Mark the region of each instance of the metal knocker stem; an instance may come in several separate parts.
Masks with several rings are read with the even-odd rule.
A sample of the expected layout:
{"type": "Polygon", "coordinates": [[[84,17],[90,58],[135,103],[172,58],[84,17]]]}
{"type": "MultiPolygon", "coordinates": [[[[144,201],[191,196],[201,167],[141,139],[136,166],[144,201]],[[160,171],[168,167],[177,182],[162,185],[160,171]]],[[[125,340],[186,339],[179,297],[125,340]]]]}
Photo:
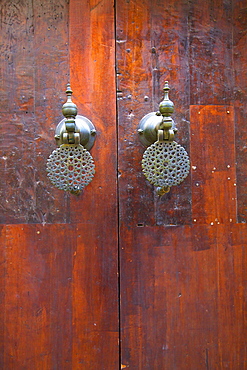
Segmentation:
{"type": "Polygon", "coordinates": [[[170,191],[170,187],[180,184],[188,175],[190,168],[190,163],[188,155],[184,148],[174,140],[175,135],[177,132],[173,120],[170,116],[174,110],[174,105],[168,96],[169,88],[168,83],[166,80],[164,90],[164,98],[159,107],[159,111],[150,113],[143,117],[139,124],[138,131],[140,140],[142,144],[148,147],[144,153],[142,161],[142,169],[145,176],[149,181],[152,184],[157,187],[157,191],[158,195],[162,195],[170,191]]]}
{"type": "Polygon", "coordinates": [[[54,186],[62,190],[68,191],[73,194],[79,195],[85,186],[89,184],[94,177],[95,169],[94,161],[89,151],[92,147],[94,143],[96,132],[94,126],[90,120],[83,116],[77,115],[77,107],[71,100],[72,91],[68,83],[66,92],[67,96],[67,101],[62,108],[62,112],[65,118],[57,125],[55,132],[55,137],[58,148],[52,152],[47,161],[47,168],[48,176],[54,186]]]}

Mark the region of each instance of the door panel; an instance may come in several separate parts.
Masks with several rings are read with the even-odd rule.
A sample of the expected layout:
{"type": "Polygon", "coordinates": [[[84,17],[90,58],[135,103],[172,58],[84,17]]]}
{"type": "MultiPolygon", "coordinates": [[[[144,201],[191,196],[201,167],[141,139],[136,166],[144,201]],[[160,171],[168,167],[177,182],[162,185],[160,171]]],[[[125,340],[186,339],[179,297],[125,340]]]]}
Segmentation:
{"type": "Polygon", "coordinates": [[[2,127],[1,161],[4,165],[2,174],[2,205],[1,222],[6,224],[2,229],[1,286],[1,315],[3,332],[1,338],[1,368],[12,369],[117,369],[119,363],[118,334],[118,237],[116,163],[116,97],[114,73],[115,50],[114,29],[114,10],[112,2],[52,1],[16,2],[3,1],[1,5],[2,15],[1,23],[7,36],[3,41],[3,59],[4,93],[2,122],[10,122],[2,127]],[[55,147],[54,134],[55,127],[62,118],[61,108],[65,100],[65,90],[69,77],[74,92],[73,96],[78,108],[79,114],[87,116],[96,125],[97,139],[91,152],[96,165],[96,175],[80,198],[55,189],[50,183],[45,171],[46,159],[55,147]]]}
{"type": "Polygon", "coordinates": [[[152,369],[244,369],[246,361],[246,268],[246,126],[245,122],[246,50],[245,1],[175,1],[123,0],[83,1],[79,0],[11,1],[3,0],[0,5],[1,23],[1,74],[3,85],[1,91],[1,140],[0,151],[1,171],[0,298],[0,367],[4,369],[152,369]],[[73,90],[73,101],[78,105],[78,113],[87,117],[94,123],[97,131],[96,142],[91,151],[96,167],[95,177],[78,198],[52,187],[45,172],[46,159],[55,147],[53,136],[56,125],[62,118],[61,107],[65,100],[64,90],[69,79],[73,90]],[[171,85],[170,97],[175,103],[174,119],[179,130],[176,139],[190,154],[192,168],[187,180],[160,198],[142,174],[141,159],[145,149],[138,140],[137,125],[144,115],[158,109],[165,80],[171,85]]]}
{"type": "Polygon", "coordinates": [[[240,133],[235,137],[235,124],[241,127],[242,93],[235,102],[233,92],[235,76],[246,62],[240,46],[243,41],[234,46],[232,36],[237,30],[239,39],[243,27],[234,31],[234,16],[243,17],[243,4],[236,2],[223,3],[172,1],[168,2],[134,1],[117,3],[117,36],[119,139],[120,241],[120,292],[121,296],[120,315],[121,361],[123,368],[140,369],[217,369],[228,368],[241,369],[245,367],[245,328],[242,320],[247,305],[243,294],[246,276],[243,266],[246,260],[246,224],[237,224],[237,205],[240,205],[243,218],[244,190],[238,191],[238,180],[243,183],[246,160],[243,156],[244,148],[240,133]],[[145,114],[158,109],[165,80],[171,84],[170,97],[175,103],[174,119],[179,130],[176,140],[184,145],[190,153],[192,167],[191,177],[162,197],[157,196],[153,188],[145,179],[141,170],[141,160],[144,150],[138,139],[136,131],[139,121],[145,114]],[[234,47],[239,51],[238,63],[234,64],[234,47]],[[236,167],[235,148],[239,159],[241,167],[236,167]],[[240,168],[244,173],[240,175],[240,168]]]}

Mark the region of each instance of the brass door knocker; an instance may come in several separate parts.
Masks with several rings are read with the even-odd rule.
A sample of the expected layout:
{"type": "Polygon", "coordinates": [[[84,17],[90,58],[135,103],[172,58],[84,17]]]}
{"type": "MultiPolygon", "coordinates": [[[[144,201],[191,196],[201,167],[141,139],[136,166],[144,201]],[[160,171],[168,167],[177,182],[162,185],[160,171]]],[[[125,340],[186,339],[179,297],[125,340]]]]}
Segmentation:
{"type": "Polygon", "coordinates": [[[168,96],[169,88],[168,83],[166,80],[164,90],[164,100],[160,103],[158,112],[152,112],[144,116],[141,120],[138,127],[139,138],[143,145],[148,146],[148,147],[144,153],[142,161],[142,169],[145,176],[149,181],[152,184],[157,187],[157,191],[158,195],[162,195],[170,191],[170,187],[180,184],[188,175],[190,168],[190,163],[188,155],[184,148],[174,140],[175,135],[177,132],[173,120],[170,116],[174,110],[174,105],[168,96]]]}
{"type": "Polygon", "coordinates": [[[72,91],[68,83],[66,92],[67,96],[67,101],[62,108],[62,112],[65,118],[57,125],[55,132],[55,138],[58,148],[52,152],[47,161],[47,167],[46,167],[50,180],[54,186],[62,190],[68,191],[73,194],[79,195],[85,186],[89,184],[94,177],[95,169],[94,161],[89,151],[94,144],[96,132],[94,126],[90,120],[83,116],[77,115],[77,108],[71,99],[72,91]]]}

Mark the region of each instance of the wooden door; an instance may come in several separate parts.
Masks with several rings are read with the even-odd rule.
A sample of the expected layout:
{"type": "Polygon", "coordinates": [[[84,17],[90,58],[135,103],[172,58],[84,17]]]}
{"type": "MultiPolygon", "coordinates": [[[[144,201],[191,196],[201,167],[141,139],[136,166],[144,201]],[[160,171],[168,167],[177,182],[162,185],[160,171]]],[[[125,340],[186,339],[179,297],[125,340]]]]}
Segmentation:
{"type": "Polygon", "coordinates": [[[246,186],[247,171],[246,158],[246,5],[244,1],[183,1],[105,0],[101,1],[59,0],[11,1],[4,0],[0,3],[1,15],[1,153],[1,255],[0,364],[3,369],[160,369],[246,369],[246,186]],[[95,177],[78,198],[51,187],[45,169],[46,159],[55,147],[53,136],[56,124],[60,121],[65,87],[70,79],[79,113],[91,119],[97,130],[97,139],[91,152],[96,165],[95,177]],[[147,113],[157,110],[165,79],[171,84],[170,97],[175,103],[174,119],[179,130],[176,140],[190,152],[191,174],[185,181],[160,198],[142,175],[140,162],[144,151],[136,132],[139,120],[147,113]]]}

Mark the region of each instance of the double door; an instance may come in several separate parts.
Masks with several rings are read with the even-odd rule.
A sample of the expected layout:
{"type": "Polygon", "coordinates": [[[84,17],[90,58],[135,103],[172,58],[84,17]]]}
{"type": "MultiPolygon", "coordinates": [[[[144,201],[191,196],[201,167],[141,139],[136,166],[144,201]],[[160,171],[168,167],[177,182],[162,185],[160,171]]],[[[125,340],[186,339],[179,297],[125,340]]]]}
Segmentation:
{"type": "Polygon", "coordinates": [[[207,369],[244,369],[246,365],[245,289],[246,281],[246,194],[245,187],[247,168],[244,153],[246,132],[244,116],[246,76],[243,72],[246,61],[244,14],[244,2],[198,1],[101,0],[61,0],[13,1],[1,0],[2,47],[1,56],[3,87],[1,93],[2,130],[1,139],[1,258],[0,361],[2,369],[138,369],[142,370],[207,369]],[[94,123],[98,135],[91,151],[96,167],[95,177],[78,198],[52,187],[45,171],[46,159],[54,148],[54,129],[62,117],[61,107],[65,100],[64,90],[69,79],[79,114],[86,116],[94,123]],[[175,105],[174,119],[178,128],[177,141],[188,150],[191,161],[191,173],[183,183],[160,198],[141,172],[141,159],[145,149],[138,139],[137,126],[143,115],[158,109],[165,80],[171,85],[170,96],[175,105]]]}

